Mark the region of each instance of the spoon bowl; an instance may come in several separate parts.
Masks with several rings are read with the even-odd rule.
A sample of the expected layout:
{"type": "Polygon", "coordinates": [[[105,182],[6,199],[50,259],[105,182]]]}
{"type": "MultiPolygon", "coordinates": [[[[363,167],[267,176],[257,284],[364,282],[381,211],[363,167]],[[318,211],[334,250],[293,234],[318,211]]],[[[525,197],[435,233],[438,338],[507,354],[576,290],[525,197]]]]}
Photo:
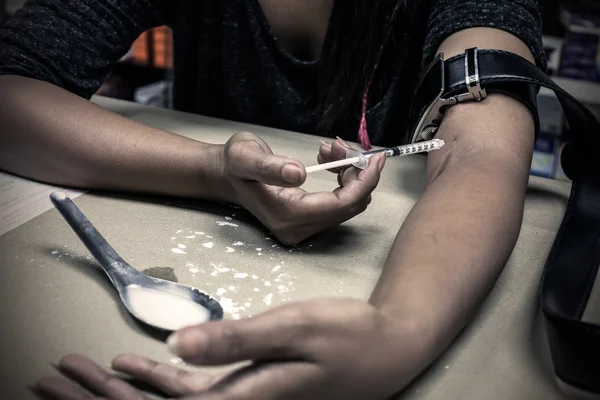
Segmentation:
{"type": "Polygon", "coordinates": [[[97,230],[71,199],[63,193],[55,192],[50,195],[51,201],[86,247],[99,263],[118,292],[121,300],[126,309],[138,320],[154,328],[165,331],[174,331],[187,326],[195,325],[212,320],[219,320],[223,318],[223,309],[217,301],[205,292],[193,287],[148,276],[135,269],[121,257],[117,253],[97,230]]]}

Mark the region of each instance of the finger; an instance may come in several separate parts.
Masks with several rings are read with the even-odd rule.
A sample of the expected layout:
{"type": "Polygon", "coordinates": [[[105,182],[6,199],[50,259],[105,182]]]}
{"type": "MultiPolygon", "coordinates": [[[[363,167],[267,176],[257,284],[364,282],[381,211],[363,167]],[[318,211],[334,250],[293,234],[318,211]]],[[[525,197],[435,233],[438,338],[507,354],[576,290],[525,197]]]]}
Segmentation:
{"type": "Polygon", "coordinates": [[[266,184],[285,187],[292,187],[301,185],[306,180],[306,174],[304,165],[298,161],[290,158],[273,154],[265,151],[263,147],[258,143],[254,141],[239,141],[231,144],[228,148],[228,164],[229,172],[242,179],[253,180],[266,184]]]}
{"type": "Polygon", "coordinates": [[[386,160],[383,154],[376,154],[370,158],[368,165],[364,170],[353,167],[348,169],[342,173],[341,186],[332,192],[321,192],[304,195],[296,205],[297,211],[292,210],[291,212],[302,213],[306,221],[318,222],[318,226],[314,226],[315,233],[320,230],[343,222],[363,212],[369,203],[371,194],[379,182],[380,172],[386,160]]]}
{"type": "Polygon", "coordinates": [[[43,399],[64,400],[88,400],[94,397],[87,391],[80,387],[80,386],[61,377],[48,377],[40,380],[33,388],[34,393],[43,399]]]}
{"type": "Polygon", "coordinates": [[[204,390],[210,386],[214,381],[216,377],[186,371],[163,363],[159,363],[153,360],[133,354],[124,354],[116,357],[112,362],[112,368],[116,371],[124,373],[134,378],[139,379],[152,385],[171,396],[180,396],[204,390]]]}
{"type": "Polygon", "coordinates": [[[363,170],[356,168],[350,168],[341,174],[342,189],[337,192],[338,195],[342,200],[347,202],[360,201],[360,199],[366,199],[377,186],[379,182],[381,172],[385,164],[386,158],[383,152],[372,156],[368,161],[367,167],[363,170]]]}
{"type": "Polygon", "coordinates": [[[140,392],[122,380],[110,374],[102,368],[87,358],[77,354],[73,354],[64,357],[59,364],[58,369],[70,378],[93,392],[110,398],[116,400],[142,400],[146,398],[140,392]]]}
{"type": "MultiPolygon", "coordinates": [[[[329,147],[325,146],[321,146],[317,158],[319,164],[345,159],[347,154],[348,149],[352,149],[347,143],[343,142],[338,139],[333,142],[329,147]]],[[[328,171],[332,172],[337,173],[347,167],[342,168],[338,168],[330,169],[328,171]]]]}
{"type": "Polygon", "coordinates": [[[282,363],[278,362],[254,364],[239,369],[228,375],[205,392],[194,395],[193,400],[247,400],[251,399],[272,400],[292,400],[324,398],[323,387],[325,380],[325,375],[322,367],[314,363],[291,361],[282,363]]]}
{"type": "Polygon", "coordinates": [[[307,354],[307,342],[313,339],[318,333],[319,325],[312,320],[308,311],[298,304],[291,304],[278,307],[252,318],[232,321],[215,321],[193,327],[185,328],[171,335],[168,341],[171,351],[181,358],[191,363],[203,365],[220,365],[249,360],[261,360],[301,358],[307,354]]]}

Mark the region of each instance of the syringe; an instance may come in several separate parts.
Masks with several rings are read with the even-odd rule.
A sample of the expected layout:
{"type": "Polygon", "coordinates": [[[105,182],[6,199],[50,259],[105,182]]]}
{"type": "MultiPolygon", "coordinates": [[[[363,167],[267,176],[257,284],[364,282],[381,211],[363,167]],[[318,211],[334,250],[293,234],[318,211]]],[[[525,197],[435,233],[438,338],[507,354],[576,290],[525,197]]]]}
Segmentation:
{"type": "Polygon", "coordinates": [[[306,167],[306,173],[308,174],[313,172],[341,167],[351,165],[361,169],[366,168],[369,158],[373,155],[379,153],[385,153],[386,157],[396,157],[432,151],[440,149],[445,143],[442,139],[433,139],[432,140],[399,146],[374,150],[362,153],[352,149],[347,149],[346,159],[306,167]]]}

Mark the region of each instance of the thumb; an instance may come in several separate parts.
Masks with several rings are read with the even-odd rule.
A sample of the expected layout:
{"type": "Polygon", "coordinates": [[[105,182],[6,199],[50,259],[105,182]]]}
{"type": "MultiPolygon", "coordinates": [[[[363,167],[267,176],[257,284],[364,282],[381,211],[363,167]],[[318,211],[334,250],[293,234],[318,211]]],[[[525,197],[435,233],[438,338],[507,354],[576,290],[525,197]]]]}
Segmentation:
{"type": "Polygon", "coordinates": [[[170,351],[187,362],[200,365],[222,365],[249,360],[286,359],[292,358],[301,359],[305,357],[308,350],[306,342],[312,340],[306,319],[300,318],[298,312],[294,312],[293,308],[280,308],[269,311],[253,318],[238,320],[226,320],[209,322],[199,325],[182,329],[172,334],[167,341],[170,351]]]}
{"type": "Polygon", "coordinates": [[[229,147],[227,156],[229,172],[240,178],[248,180],[252,180],[271,185],[286,187],[302,185],[306,178],[306,173],[303,164],[298,161],[288,157],[276,155],[267,152],[257,143],[253,141],[241,141],[232,144],[229,147]]]}

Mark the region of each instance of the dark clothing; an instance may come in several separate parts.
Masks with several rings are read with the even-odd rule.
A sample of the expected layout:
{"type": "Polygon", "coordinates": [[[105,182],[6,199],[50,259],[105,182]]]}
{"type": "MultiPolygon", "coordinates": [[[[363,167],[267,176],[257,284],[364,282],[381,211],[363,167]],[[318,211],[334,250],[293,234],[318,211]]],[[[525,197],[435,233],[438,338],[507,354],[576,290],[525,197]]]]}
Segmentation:
{"type": "MultiPolygon", "coordinates": [[[[48,81],[86,98],[91,97],[119,59],[128,51],[132,43],[145,29],[166,24],[174,30],[174,106],[177,110],[313,134],[320,119],[316,113],[318,63],[299,61],[278,45],[257,0],[30,0],[0,31],[0,74],[17,74],[48,81]]],[[[406,121],[412,95],[423,65],[432,59],[437,48],[446,37],[459,30],[479,26],[499,28],[514,34],[527,44],[536,58],[538,65],[545,69],[545,62],[541,40],[541,24],[538,0],[409,0],[408,8],[398,17],[394,29],[393,55],[386,58],[391,66],[383,89],[371,102],[367,116],[370,137],[373,144],[396,145],[408,141],[406,121]]],[[[357,103],[355,113],[340,123],[332,133],[356,141],[361,110],[357,103]]]]}

